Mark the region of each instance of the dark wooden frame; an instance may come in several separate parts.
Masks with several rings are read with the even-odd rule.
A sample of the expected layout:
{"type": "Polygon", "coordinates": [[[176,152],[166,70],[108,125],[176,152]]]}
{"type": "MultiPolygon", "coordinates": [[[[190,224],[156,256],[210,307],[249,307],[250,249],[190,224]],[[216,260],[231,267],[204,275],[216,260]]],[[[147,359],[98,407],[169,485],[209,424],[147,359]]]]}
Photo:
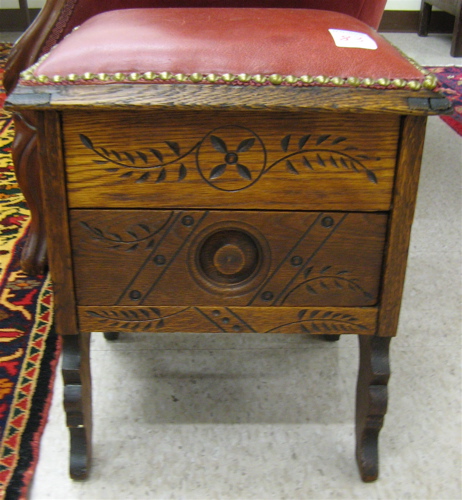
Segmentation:
{"type": "Polygon", "coordinates": [[[429,31],[429,26],[432,13],[432,7],[438,8],[455,16],[451,49],[451,55],[454,57],[462,57],[462,0],[422,0],[421,7],[418,32],[419,36],[427,36],[429,31]]]}

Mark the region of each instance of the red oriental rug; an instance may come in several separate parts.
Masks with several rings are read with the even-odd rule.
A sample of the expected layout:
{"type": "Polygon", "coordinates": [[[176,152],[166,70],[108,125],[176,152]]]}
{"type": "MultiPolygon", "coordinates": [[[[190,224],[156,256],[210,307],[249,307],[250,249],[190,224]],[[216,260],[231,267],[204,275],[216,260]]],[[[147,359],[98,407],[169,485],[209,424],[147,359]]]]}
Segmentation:
{"type": "Polygon", "coordinates": [[[49,278],[45,276],[29,277],[20,270],[19,259],[27,230],[29,214],[14,175],[11,157],[11,146],[13,138],[13,125],[11,116],[1,109],[5,96],[1,83],[4,63],[11,46],[7,44],[0,45],[0,499],[25,499],[38,460],[39,442],[47,419],[59,350],[59,343],[52,327],[52,291],[49,278]]]}
{"type": "Polygon", "coordinates": [[[452,103],[454,108],[452,115],[444,116],[440,117],[444,121],[460,135],[462,135],[462,67],[448,66],[446,67],[427,67],[428,70],[435,74],[442,85],[441,91],[445,94],[452,103]]]}

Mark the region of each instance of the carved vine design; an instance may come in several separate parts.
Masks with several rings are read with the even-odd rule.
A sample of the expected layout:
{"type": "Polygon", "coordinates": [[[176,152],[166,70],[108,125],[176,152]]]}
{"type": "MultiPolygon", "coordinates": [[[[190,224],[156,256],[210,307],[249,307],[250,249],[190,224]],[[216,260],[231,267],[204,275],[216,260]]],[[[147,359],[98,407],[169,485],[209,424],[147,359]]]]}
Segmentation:
{"type": "Polygon", "coordinates": [[[376,174],[364,165],[363,160],[379,161],[380,157],[372,157],[358,152],[358,148],[354,146],[339,149],[347,139],[347,137],[324,134],[316,136],[305,134],[297,139],[290,133],[279,142],[283,155],[271,164],[266,165],[266,149],[262,140],[253,130],[244,127],[232,125],[215,129],[189,149],[183,152],[178,142],[172,141],[163,141],[167,152],[154,148],[134,151],[119,151],[94,145],[91,139],[84,134],[80,134],[80,140],[85,147],[101,158],[93,160],[97,165],[109,165],[106,171],[113,173],[125,170],[119,176],[124,179],[131,178],[137,183],[143,183],[149,180],[159,183],[167,181],[181,182],[188,176],[188,169],[183,161],[192,153],[196,152],[196,167],[206,183],[217,189],[228,190],[213,183],[228,172],[234,170],[247,184],[240,188],[233,187],[232,191],[247,189],[263,175],[279,165],[284,164],[288,173],[297,176],[302,172],[310,172],[320,169],[332,168],[349,170],[365,174],[370,182],[378,184],[376,174]],[[250,135],[241,141],[235,150],[231,149],[217,133],[223,128],[239,128],[250,135]],[[215,151],[223,155],[222,160],[206,172],[202,169],[199,156],[202,147],[209,143],[215,151]],[[257,143],[263,150],[260,170],[256,175],[242,160],[242,155],[252,149],[257,143]],[[175,155],[173,159],[166,159],[171,154],[175,155]]]}
{"type": "MultiPolygon", "coordinates": [[[[271,333],[279,330],[285,327],[299,324],[301,333],[315,334],[324,333],[329,334],[352,333],[356,333],[367,330],[367,327],[360,323],[359,319],[350,314],[341,313],[333,311],[312,310],[307,317],[308,308],[298,311],[297,321],[279,325],[264,333],[271,333]]],[[[87,314],[97,319],[104,324],[105,328],[118,329],[129,329],[132,331],[137,331],[148,330],[154,326],[157,330],[165,327],[165,319],[179,315],[191,309],[191,307],[187,307],[172,314],[163,316],[158,308],[154,307],[147,307],[142,309],[132,309],[126,308],[118,310],[107,309],[99,312],[93,311],[87,311],[87,314]]]]}
{"type": "Polygon", "coordinates": [[[312,310],[307,318],[306,315],[309,310],[305,309],[298,312],[298,321],[293,322],[278,326],[265,333],[271,333],[287,326],[299,324],[301,333],[314,334],[325,333],[329,334],[352,333],[356,333],[367,330],[367,327],[360,323],[358,318],[351,315],[332,311],[328,311],[312,310]]]}
{"type": "Polygon", "coordinates": [[[188,307],[175,313],[169,315],[163,316],[158,308],[154,307],[148,307],[141,309],[130,309],[126,308],[118,310],[114,310],[110,309],[99,312],[93,311],[87,311],[88,315],[96,318],[108,328],[128,328],[131,330],[147,330],[153,326],[157,329],[162,329],[165,325],[165,319],[182,313],[191,308],[188,307]]]}
{"type": "Polygon", "coordinates": [[[154,237],[164,229],[171,219],[173,215],[173,212],[162,225],[154,230],[152,230],[148,224],[142,222],[125,229],[124,232],[120,232],[116,233],[91,225],[84,221],[80,221],[80,225],[88,231],[97,239],[109,243],[111,249],[122,249],[128,252],[136,251],[141,245],[145,245],[145,249],[152,249],[155,245],[156,241],[154,237]]]}
{"type": "Polygon", "coordinates": [[[287,293],[281,303],[282,306],[289,296],[303,286],[310,295],[319,295],[333,289],[338,291],[349,290],[362,294],[367,299],[372,301],[373,297],[371,294],[358,284],[359,279],[357,278],[348,276],[349,272],[348,270],[343,270],[336,272],[332,272],[332,266],[326,266],[322,268],[317,276],[312,276],[314,265],[306,268],[303,274],[305,280],[298,284],[287,293]]]}

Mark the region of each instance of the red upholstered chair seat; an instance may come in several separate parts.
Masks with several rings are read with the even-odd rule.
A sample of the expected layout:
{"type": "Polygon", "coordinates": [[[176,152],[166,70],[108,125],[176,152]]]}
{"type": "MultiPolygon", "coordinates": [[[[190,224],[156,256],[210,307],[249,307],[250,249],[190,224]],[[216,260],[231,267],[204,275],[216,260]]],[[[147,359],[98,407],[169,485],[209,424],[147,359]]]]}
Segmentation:
{"type": "Polygon", "coordinates": [[[420,88],[422,84],[430,88],[435,85],[434,80],[412,64],[371,28],[359,20],[340,13],[316,10],[276,9],[130,9],[105,12],[90,19],[60,42],[53,50],[23,75],[23,84],[66,84],[131,82],[150,83],[170,83],[174,82],[227,84],[340,85],[398,88],[405,86],[420,88]],[[362,34],[368,42],[377,45],[375,49],[359,47],[338,47],[331,33],[330,29],[351,31],[362,34]]]}

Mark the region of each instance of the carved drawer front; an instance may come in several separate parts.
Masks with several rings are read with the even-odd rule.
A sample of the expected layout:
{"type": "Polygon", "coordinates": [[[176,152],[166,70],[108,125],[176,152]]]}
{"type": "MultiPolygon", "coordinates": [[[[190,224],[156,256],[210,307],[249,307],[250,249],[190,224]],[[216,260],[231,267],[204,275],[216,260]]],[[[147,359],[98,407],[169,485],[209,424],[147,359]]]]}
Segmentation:
{"type": "Polygon", "coordinates": [[[387,218],[385,213],[213,211],[199,210],[72,210],[71,215],[71,231],[77,300],[80,306],[248,306],[256,307],[290,306],[371,306],[377,303],[387,218]]]}
{"type": "Polygon", "coordinates": [[[286,210],[388,210],[390,205],[399,129],[399,116],[266,113],[248,115],[234,112],[108,112],[92,113],[76,112],[63,115],[69,207],[74,208],[106,207],[111,208],[234,208],[253,209],[266,208],[286,210]]]}

